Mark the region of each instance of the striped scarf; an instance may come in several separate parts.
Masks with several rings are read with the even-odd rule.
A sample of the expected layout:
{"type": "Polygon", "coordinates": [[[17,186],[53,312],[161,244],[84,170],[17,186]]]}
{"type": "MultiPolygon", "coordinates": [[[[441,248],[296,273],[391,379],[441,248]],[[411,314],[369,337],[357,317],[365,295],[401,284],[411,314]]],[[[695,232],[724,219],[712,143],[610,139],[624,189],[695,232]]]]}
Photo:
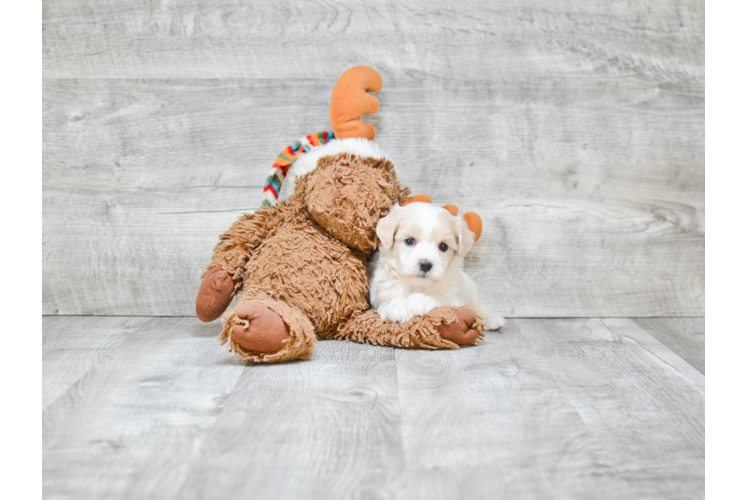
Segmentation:
{"type": "Polygon", "coordinates": [[[277,204],[280,190],[283,182],[291,165],[297,160],[302,153],[310,151],[313,148],[325,144],[334,138],[333,132],[328,132],[317,132],[301,138],[285,148],[276,159],[264,184],[261,207],[271,207],[277,204]]]}

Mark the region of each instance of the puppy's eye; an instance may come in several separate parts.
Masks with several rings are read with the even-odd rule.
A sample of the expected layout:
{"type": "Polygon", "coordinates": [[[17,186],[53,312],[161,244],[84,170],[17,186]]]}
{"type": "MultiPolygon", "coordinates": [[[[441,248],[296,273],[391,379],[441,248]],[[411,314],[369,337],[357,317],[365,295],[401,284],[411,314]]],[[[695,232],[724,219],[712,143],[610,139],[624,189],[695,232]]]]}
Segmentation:
{"type": "Polygon", "coordinates": [[[444,243],[440,243],[438,247],[440,251],[445,252],[449,249],[448,245],[444,243]]]}
{"type": "Polygon", "coordinates": [[[405,244],[408,246],[413,246],[415,244],[415,240],[413,238],[409,238],[405,240],[405,244]]]}

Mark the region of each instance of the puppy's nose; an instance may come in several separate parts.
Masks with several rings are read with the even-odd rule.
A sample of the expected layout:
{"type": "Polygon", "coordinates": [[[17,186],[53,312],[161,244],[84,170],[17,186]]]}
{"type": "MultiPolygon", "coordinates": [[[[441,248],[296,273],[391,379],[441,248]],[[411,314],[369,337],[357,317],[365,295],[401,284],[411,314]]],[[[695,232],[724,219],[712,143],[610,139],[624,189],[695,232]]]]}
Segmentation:
{"type": "Polygon", "coordinates": [[[427,272],[431,269],[433,265],[431,261],[426,260],[422,260],[419,262],[419,266],[422,272],[426,273],[427,272]]]}

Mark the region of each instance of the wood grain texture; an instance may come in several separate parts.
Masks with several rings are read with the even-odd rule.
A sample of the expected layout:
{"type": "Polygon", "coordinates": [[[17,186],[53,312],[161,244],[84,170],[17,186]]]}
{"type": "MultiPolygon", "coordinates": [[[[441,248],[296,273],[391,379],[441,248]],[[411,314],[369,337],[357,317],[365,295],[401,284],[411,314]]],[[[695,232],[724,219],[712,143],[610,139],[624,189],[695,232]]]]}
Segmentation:
{"type": "MultiPolygon", "coordinates": [[[[467,268],[476,278],[491,308],[508,316],[663,316],[704,314],[703,94],[701,84],[686,83],[697,95],[637,78],[570,78],[547,81],[448,82],[430,79],[391,81],[380,94],[382,109],[377,116],[378,142],[392,155],[403,183],[441,203],[455,203],[463,210],[477,210],[484,218],[484,236],[468,257],[467,268]]],[[[334,80],[179,80],[44,80],[43,309],[45,314],[119,314],[192,315],[200,276],[218,236],[237,216],[258,206],[260,187],[272,158],[293,138],[326,127],[327,97],[334,80]]]]}
{"type": "Polygon", "coordinates": [[[515,320],[518,327],[540,358],[544,360],[557,381],[591,432],[595,434],[605,453],[599,465],[604,476],[620,478],[628,488],[622,491],[607,491],[606,496],[633,498],[704,498],[705,436],[705,380],[703,375],[629,319],[515,320]]]}
{"type": "Polygon", "coordinates": [[[209,327],[192,318],[127,318],[57,317],[44,320],[43,347],[48,354],[64,347],[77,350],[77,356],[44,357],[43,386],[83,365],[91,367],[46,407],[43,413],[43,493],[48,499],[122,498],[195,499],[224,498],[511,498],[519,500],[535,498],[690,499],[704,496],[704,376],[629,319],[584,319],[510,320],[503,333],[490,332],[481,345],[454,351],[399,350],[335,341],[320,341],[313,360],[276,365],[244,364],[217,342],[209,327]]]}
{"type": "Polygon", "coordinates": [[[328,100],[335,79],[348,67],[362,63],[376,67],[384,76],[380,112],[372,118],[380,144],[398,164],[402,183],[440,203],[453,203],[484,216],[484,237],[468,257],[468,267],[487,297],[488,307],[507,316],[703,316],[704,304],[704,1],[631,2],[544,0],[528,2],[470,0],[462,3],[378,1],[334,3],[282,2],[177,2],[50,0],[43,4],[43,314],[190,315],[202,271],[219,234],[241,213],[258,206],[259,188],[275,155],[292,140],[328,127],[328,100]]]}
{"type": "Polygon", "coordinates": [[[529,2],[468,0],[456,4],[445,0],[406,2],[375,0],[324,3],[295,0],[280,3],[270,0],[247,2],[222,2],[217,0],[185,1],[172,4],[125,0],[90,3],[78,0],[56,0],[43,3],[43,61],[45,78],[276,78],[285,80],[309,77],[329,78],[356,64],[376,64],[386,77],[408,76],[479,80],[521,76],[537,78],[576,76],[583,72],[613,75],[652,73],[669,82],[704,77],[704,1],[657,1],[637,0],[628,2],[551,0],[529,2]]]}
{"type": "Polygon", "coordinates": [[[400,407],[394,349],[337,341],[326,341],[316,347],[313,361],[274,365],[249,365],[225,403],[221,417],[203,441],[198,458],[192,464],[177,497],[188,499],[255,498],[260,499],[295,498],[404,498],[405,467],[400,429],[400,407]]]}
{"type": "Polygon", "coordinates": [[[99,317],[98,318],[49,316],[42,319],[43,336],[42,343],[43,382],[42,391],[42,409],[46,408],[84,376],[87,372],[111,361],[111,352],[148,321],[145,317],[99,317]]]}
{"type": "MultiPolygon", "coordinates": [[[[244,363],[219,347],[211,329],[194,318],[151,318],[108,354],[107,361],[90,370],[43,411],[43,496],[50,499],[77,498],[174,498],[190,460],[194,459],[202,435],[216,422],[225,399],[232,390],[244,368],[244,363]]],[[[90,337],[101,334],[92,325],[107,331],[100,319],[86,318],[89,327],[84,330],[90,337]]],[[[44,372],[45,381],[66,373],[67,366],[56,364],[44,372]]],[[[59,321],[44,326],[55,329],[44,340],[66,334],[59,321]]]]}
{"type": "Polygon", "coordinates": [[[633,321],[653,336],[660,342],[703,374],[705,374],[705,318],[638,318],[633,321]]]}
{"type": "Polygon", "coordinates": [[[510,319],[503,333],[490,332],[482,345],[450,352],[397,351],[398,379],[402,405],[402,428],[408,480],[408,498],[430,499],[483,498],[603,498],[611,489],[611,483],[621,483],[601,473],[602,449],[555,380],[553,375],[510,319]]]}

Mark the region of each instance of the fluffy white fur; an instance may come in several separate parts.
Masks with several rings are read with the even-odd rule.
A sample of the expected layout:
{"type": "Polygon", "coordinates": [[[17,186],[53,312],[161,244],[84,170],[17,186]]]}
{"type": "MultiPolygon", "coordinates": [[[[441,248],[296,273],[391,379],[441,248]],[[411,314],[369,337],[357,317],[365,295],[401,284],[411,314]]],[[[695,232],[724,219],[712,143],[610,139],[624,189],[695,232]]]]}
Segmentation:
{"type": "Polygon", "coordinates": [[[387,157],[375,142],[362,138],[347,138],[345,139],[335,139],[323,145],[317,147],[306,153],[302,154],[290,168],[281,188],[279,195],[279,201],[287,201],[293,193],[295,189],[295,182],[296,178],[300,177],[316,169],[319,158],[324,156],[333,155],[342,152],[347,152],[359,156],[379,159],[387,157]]]}
{"type": "Polygon", "coordinates": [[[411,203],[403,207],[396,204],[387,216],[380,220],[376,230],[381,244],[370,264],[370,302],[382,317],[399,322],[403,322],[442,306],[468,306],[487,323],[486,330],[496,330],[505,324],[504,318],[485,309],[479,297],[475,283],[462,269],[464,257],[474,243],[474,237],[462,218],[451,215],[446,209],[427,203],[411,203]]]}

